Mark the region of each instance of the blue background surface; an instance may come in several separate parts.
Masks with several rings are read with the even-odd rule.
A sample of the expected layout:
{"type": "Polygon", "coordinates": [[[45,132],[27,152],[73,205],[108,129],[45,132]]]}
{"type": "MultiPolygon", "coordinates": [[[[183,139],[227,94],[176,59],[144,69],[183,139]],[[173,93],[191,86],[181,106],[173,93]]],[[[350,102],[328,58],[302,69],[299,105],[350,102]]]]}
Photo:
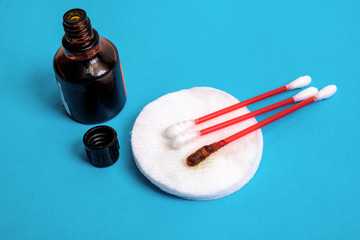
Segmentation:
{"type": "MultiPolygon", "coordinates": [[[[0,100],[0,159],[0,239],[356,239],[360,239],[359,174],[360,167],[359,132],[360,16],[360,1],[316,1],[312,0],[292,1],[191,1],[187,0],[165,1],[21,1],[1,0],[0,5],[0,63],[1,77],[0,100]],[[339,90],[333,98],[309,106],[264,128],[264,151],[261,164],[253,179],[240,191],[221,199],[210,201],[187,201],[169,195],[157,189],[137,169],[131,153],[130,132],[138,114],[147,103],[167,93],[197,86],[209,86],[223,90],[243,100],[287,83],[301,75],[310,75],[313,80],[312,86],[321,88],[329,84],[336,84],[339,90]],[[98,169],[86,162],[81,136],[92,126],[78,123],[67,117],[61,103],[52,68],[52,58],[62,42],[62,14],[74,7],[84,8],[101,36],[108,38],[119,48],[129,98],[124,109],[117,117],[106,123],[118,130],[121,156],[116,164],[106,169],[98,169]]],[[[294,91],[249,106],[253,110],[292,95],[294,91]]],[[[260,120],[272,114],[265,114],[260,120]]]]}

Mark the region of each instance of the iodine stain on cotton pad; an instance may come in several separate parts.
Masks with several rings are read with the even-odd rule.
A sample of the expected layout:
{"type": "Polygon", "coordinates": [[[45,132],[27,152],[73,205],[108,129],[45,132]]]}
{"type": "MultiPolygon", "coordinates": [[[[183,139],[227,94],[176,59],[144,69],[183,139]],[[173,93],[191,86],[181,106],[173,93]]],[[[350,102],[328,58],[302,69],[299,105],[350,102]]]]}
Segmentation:
{"type": "MultiPolygon", "coordinates": [[[[171,148],[170,140],[163,134],[167,127],[175,123],[190,119],[194,119],[239,102],[236,98],[222,91],[207,87],[198,87],[184,90],[165,95],[150,103],[142,110],[135,122],[132,132],[131,142],[133,154],[137,167],[150,181],[164,191],[182,198],[194,200],[209,200],[224,197],[242,188],[254,175],[259,165],[262,156],[263,142],[261,130],[256,131],[222,148],[214,153],[203,162],[194,167],[189,167],[186,163],[187,157],[202,146],[210,144],[233,134],[258,122],[253,118],[249,119],[213,133],[200,137],[178,149],[171,148]]],[[[199,125],[194,129],[202,129],[244,114],[250,111],[244,107],[199,125]]]]}

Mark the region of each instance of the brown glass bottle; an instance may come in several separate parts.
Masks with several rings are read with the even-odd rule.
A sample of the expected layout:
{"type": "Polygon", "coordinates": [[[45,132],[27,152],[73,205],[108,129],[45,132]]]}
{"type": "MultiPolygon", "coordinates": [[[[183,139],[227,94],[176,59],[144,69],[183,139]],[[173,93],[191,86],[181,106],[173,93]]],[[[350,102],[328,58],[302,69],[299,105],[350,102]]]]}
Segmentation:
{"type": "Polygon", "coordinates": [[[63,23],[65,34],[62,40],[62,45],[55,55],[53,65],[63,104],[68,114],[75,120],[82,123],[91,124],[100,123],[109,120],[118,114],[124,106],[126,101],[126,92],[120,60],[116,47],[108,40],[99,36],[96,30],[91,27],[91,23],[84,10],[80,9],[72,9],[64,14],[63,23]]]}

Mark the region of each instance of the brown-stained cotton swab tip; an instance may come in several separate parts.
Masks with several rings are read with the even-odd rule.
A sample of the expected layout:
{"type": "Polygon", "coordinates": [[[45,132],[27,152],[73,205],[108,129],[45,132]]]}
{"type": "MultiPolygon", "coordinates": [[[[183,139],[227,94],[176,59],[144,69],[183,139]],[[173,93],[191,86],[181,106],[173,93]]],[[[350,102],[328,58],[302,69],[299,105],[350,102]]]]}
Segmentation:
{"type": "Polygon", "coordinates": [[[203,161],[209,156],[227,144],[223,141],[219,141],[209,145],[206,145],[202,147],[187,157],[186,161],[188,166],[190,166],[190,167],[198,165],[199,163],[203,161]]]}

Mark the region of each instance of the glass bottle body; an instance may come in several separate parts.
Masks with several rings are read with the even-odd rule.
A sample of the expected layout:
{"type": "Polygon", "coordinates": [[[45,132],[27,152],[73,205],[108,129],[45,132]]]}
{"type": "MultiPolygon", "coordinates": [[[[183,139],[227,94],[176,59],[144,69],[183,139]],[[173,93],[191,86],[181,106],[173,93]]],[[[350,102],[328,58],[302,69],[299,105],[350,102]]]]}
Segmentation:
{"type": "Polygon", "coordinates": [[[60,48],[55,55],[53,65],[63,104],[68,114],[75,120],[82,123],[93,124],[104,122],[114,117],[121,111],[125,104],[126,100],[126,91],[122,71],[120,59],[116,47],[107,39],[100,37],[98,43],[89,49],[84,51],[70,51],[63,47],[60,48]]]}

